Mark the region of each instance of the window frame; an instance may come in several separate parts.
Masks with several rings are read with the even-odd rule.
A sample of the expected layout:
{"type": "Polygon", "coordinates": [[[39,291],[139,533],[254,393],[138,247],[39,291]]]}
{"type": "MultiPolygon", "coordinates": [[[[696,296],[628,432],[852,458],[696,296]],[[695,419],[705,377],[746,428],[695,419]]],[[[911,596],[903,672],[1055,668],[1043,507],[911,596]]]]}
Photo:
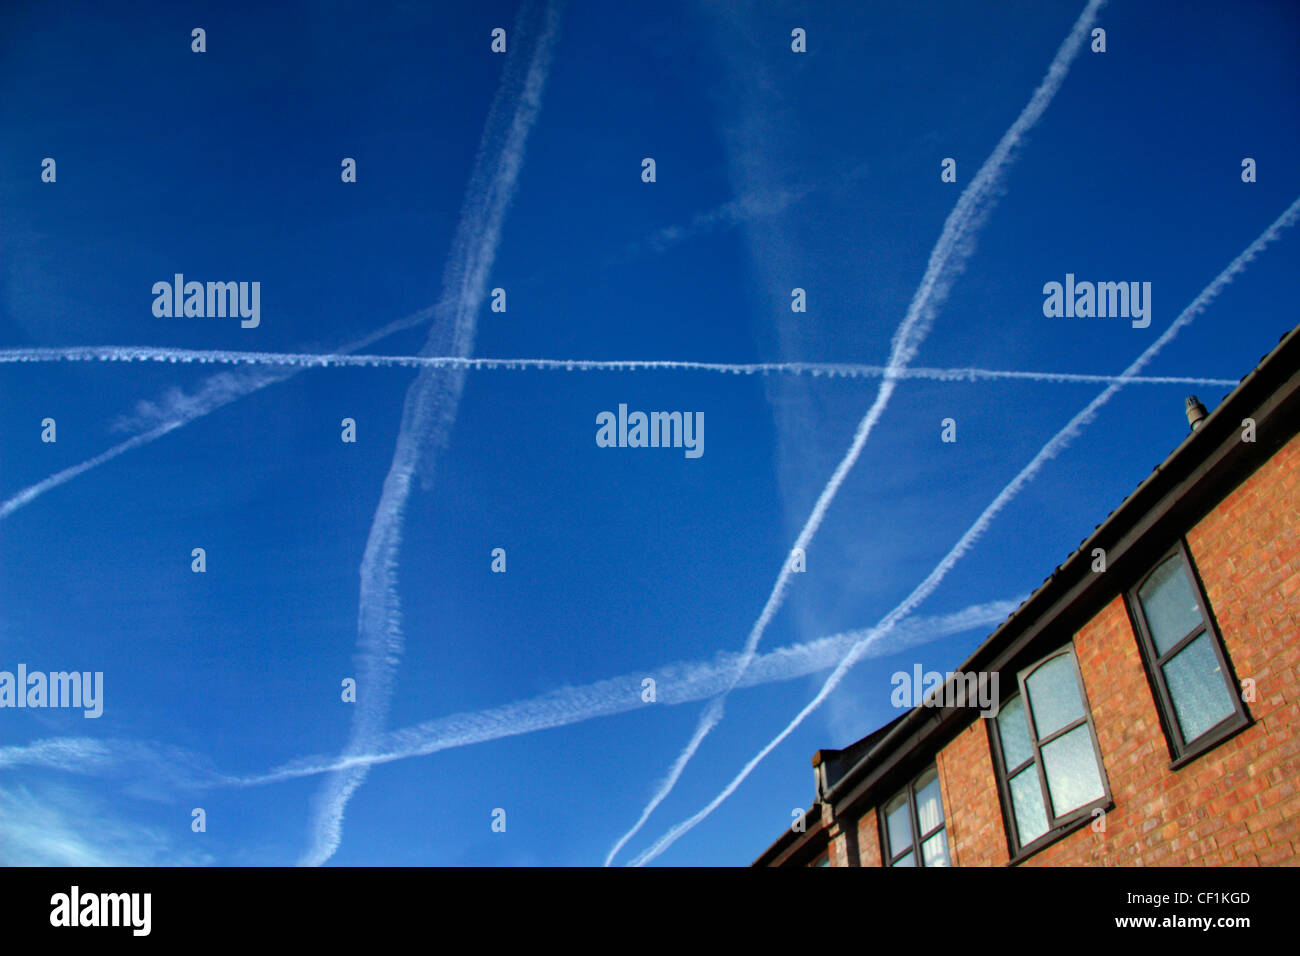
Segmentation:
{"type": "Polygon", "coordinates": [[[999,703],[998,713],[1017,696],[1022,697],[1032,756],[1011,769],[1006,767],[997,715],[985,718],[993,760],[1011,864],[1017,863],[1076,830],[1092,819],[1096,810],[1108,811],[1114,804],[1089,700],[1072,640],[1016,672],[1016,689],[1006,694],[999,703]],[[1092,748],[1104,794],[1093,800],[1058,816],[1055,811],[1041,754],[1041,747],[1085,725],[1088,727],[1092,748]],[[1032,701],[1027,688],[1027,679],[1050,662],[1062,656],[1069,657],[1083,707],[1083,715],[1040,739],[1034,720],[1032,701]],[[1049,829],[1027,843],[1022,844],[1010,788],[1011,778],[1027,769],[1033,763],[1049,829]]]}
{"type": "Polygon", "coordinates": [[[881,866],[885,868],[895,868],[899,859],[912,852],[915,868],[925,868],[921,844],[942,831],[949,867],[953,866],[951,844],[948,840],[947,810],[943,802],[942,784],[940,785],[939,800],[942,818],[938,825],[922,833],[920,828],[917,804],[918,782],[933,770],[936,784],[940,779],[936,763],[932,763],[911,777],[904,787],[895,791],[877,809],[877,819],[881,852],[881,866]],[[905,798],[908,811],[912,842],[910,846],[894,854],[889,840],[887,810],[900,796],[905,798]]]}
{"type": "Polygon", "coordinates": [[[1195,563],[1185,540],[1180,536],[1174,545],[1163,553],[1134,585],[1125,591],[1125,602],[1171,759],[1170,770],[1177,769],[1208,753],[1254,722],[1241,696],[1241,688],[1195,563]],[[1191,741],[1185,741],[1163,669],[1165,665],[1202,635],[1208,637],[1235,711],[1191,741]],[[1162,655],[1158,652],[1147,622],[1139,590],[1174,557],[1182,558],[1182,571],[1187,575],[1201,615],[1201,623],[1177,641],[1162,655]]]}

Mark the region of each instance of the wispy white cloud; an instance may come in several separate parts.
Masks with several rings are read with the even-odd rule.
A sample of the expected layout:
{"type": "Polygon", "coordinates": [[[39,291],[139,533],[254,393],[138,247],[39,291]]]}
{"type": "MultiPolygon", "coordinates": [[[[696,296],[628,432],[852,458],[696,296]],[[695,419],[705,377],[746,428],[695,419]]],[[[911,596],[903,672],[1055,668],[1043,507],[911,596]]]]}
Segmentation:
{"type": "MultiPolygon", "coordinates": [[[[1023,110],[962,193],[944,225],[906,315],[894,335],[887,368],[873,404],[859,424],[852,443],[819,496],[793,547],[807,551],[831,504],[889,402],[899,377],[893,373],[913,361],[952,285],[973,253],[975,236],[994,205],[1002,179],[1024,137],[1038,122],[1064,81],[1105,0],[1090,0],[1056,53],[1042,81],[1023,110]]],[[[722,718],[725,691],[705,709],[690,739],[634,825],[616,841],[605,861],[608,866],[675,786],[678,779],[704,739],[722,718]]],[[[741,665],[742,673],[767,627],[783,603],[791,574],[790,563],[784,561],[770,596],[746,639],[741,665]]]]}
{"type": "Polygon", "coordinates": [[[61,787],[42,787],[34,789],[22,785],[11,788],[0,787],[0,864],[11,866],[209,866],[213,861],[208,853],[175,846],[168,829],[131,822],[106,809],[94,794],[61,787]]]}
{"type": "Polygon", "coordinates": [[[687,224],[664,227],[652,233],[633,248],[633,252],[661,253],[678,244],[712,232],[779,215],[813,191],[810,185],[798,185],[790,187],[761,190],[754,190],[695,216],[687,224]]]}
{"type": "Polygon", "coordinates": [[[237,778],[224,776],[215,770],[208,759],[183,748],[139,740],[59,737],[38,740],[28,744],[0,747],[0,771],[21,768],[56,770],[73,774],[118,779],[125,794],[139,798],[165,801],[182,792],[235,783],[237,778]]]}
{"type": "MultiPolygon", "coordinates": [[[[1179,315],[1165,332],[1142,353],[1121,375],[1121,380],[1104,390],[1068,422],[1001,491],[924,581],[880,622],[877,628],[886,628],[901,620],[930,595],[960,558],[977,542],[992,521],[1039,471],[1066,448],[1096,416],[1097,412],[1124,386],[1124,378],[1138,374],[1178,333],[1209,305],[1254,258],[1300,218],[1299,197],[1263,233],[1229,264],[1179,315]]],[[[673,827],[633,861],[633,865],[641,865],[654,859],[710,814],[727,799],[762,760],[825,701],[851,667],[866,653],[873,638],[868,636],[854,645],[828,677],[818,693],[785,728],[756,754],[727,786],[700,811],[673,827]]]]}
{"type": "Polygon", "coordinates": [[[40,767],[84,773],[90,773],[102,770],[115,764],[119,759],[112,746],[105,742],[89,738],[52,738],[25,745],[8,746],[0,748],[0,770],[16,767],[40,767]]]}

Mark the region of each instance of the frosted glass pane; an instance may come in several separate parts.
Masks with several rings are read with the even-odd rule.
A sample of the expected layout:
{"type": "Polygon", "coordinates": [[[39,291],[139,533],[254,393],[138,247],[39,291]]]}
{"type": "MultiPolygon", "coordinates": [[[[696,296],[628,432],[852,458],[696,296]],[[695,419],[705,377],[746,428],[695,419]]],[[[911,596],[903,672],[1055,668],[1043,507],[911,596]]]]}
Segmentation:
{"type": "Polygon", "coordinates": [[[937,771],[929,771],[918,780],[916,801],[917,805],[919,833],[925,834],[943,822],[943,812],[937,771]]]}
{"type": "Polygon", "coordinates": [[[1209,635],[1203,633],[1164,665],[1165,678],[1184,740],[1190,742],[1236,711],[1224,676],[1211,646],[1209,635]]]}
{"type": "Polygon", "coordinates": [[[1044,746],[1041,751],[1054,813],[1059,816],[1104,796],[1104,789],[1089,729],[1085,724],[1044,746]]]}
{"type": "Polygon", "coordinates": [[[1036,767],[1032,765],[1011,779],[1010,787],[1019,841],[1022,847],[1046,832],[1048,828],[1036,767]]]}
{"type": "Polygon", "coordinates": [[[1201,615],[1188,573],[1181,556],[1176,555],[1156,570],[1139,591],[1142,608],[1158,654],[1162,655],[1201,622],[1201,615]]]}
{"type": "Polygon", "coordinates": [[[1071,655],[1062,654],[1035,670],[1026,681],[1035,728],[1040,740],[1083,716],[1084,708],[1071,655]]]}
{"type": "Polygon", "coordinates": [[[902,795],[886,808],[886,820],[890,851],[891,856],[911,847],[912,839],[909,807],[906,798],[902,795]]]}
{"type": "Polygon", "coordinates": [[[922,858],[924,867],[945,867],[950,865],[945,831],[941,831],[922,843],[922,858]]]}
{"type": "Polygon", "coordinates": [[[1005,767],[1010,771],[1031,757],[1033,752],[1022,698],[1018,695],[1002,706],[996,719],[1001,740],[1005,767]]]}

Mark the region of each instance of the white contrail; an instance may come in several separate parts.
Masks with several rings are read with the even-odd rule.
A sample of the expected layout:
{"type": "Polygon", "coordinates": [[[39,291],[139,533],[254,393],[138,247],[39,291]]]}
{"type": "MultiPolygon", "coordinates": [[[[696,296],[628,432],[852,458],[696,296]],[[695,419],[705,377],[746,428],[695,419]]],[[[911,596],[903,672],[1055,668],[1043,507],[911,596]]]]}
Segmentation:
{"type": "MultiPolygon", "coordinates": [[[[403,640],[396,575],[405,509],[417,471],[430,483],[435,449],[447,442],[464,383],[464,370],[422,368],[407,394],[394,455],[375,514],[360,570],[361,588],[358,617],[358,700],[345,757],[370,752],[382,731],[390,706],[403,640]]],[[[472,351],[478,312],[485,297],[487,280],[500,238],[504,215],[516,189],[528,134],[538,115],[559,19],[558,5],[549,5],[518,99],[502,138],[501,124],[516,77],[508,72],[499,89],[490,114],[443,280],[443,296],[424,353],[466,356],[472,351]]],[[[313,810],[313,844],[300,862],[317,866],[330,859],[340,843],[343,814],[351,795],[363,783],[369,768],[362,766],[331,774],[313,810]]],[[[516,26],[515,36],[526,34],[516,26]]]]}
{"type": "MultiPolygon", "coordinates": [[[[147,444],[229,403],[268,386],[285,380],[299,373],[301,367],[239,379],[227,373],[215,375],[206,380],[195,395],[180,401],[173,400],[165,411],[148,417],[163,419],[159,423],[89,459],[58,472],[18,492],[0,504],[0,521],[54,488],[137,447],[147,444]]],[[[344,346],[339,356],[368,347],[389,336],[427,321],[433,314],[433,307],[428,307],[395,321],[368,335],[344,346]]],[[[60,351],[56,350],[7,350],[11,353],[30,351],[60,351]]]]}
{"type": "MultiPolygon", "coordinates": [[[[181,749],[138,741],[68,737],[39,740],[26,745],[0,747],[0,770],[33,766],[92,776],[116,774],[137,779],[145,772],[167,780],[175,788],[209,789],[229,786],[250,787],[431,754],[436,752],[569,725],[644,708],[642,681],[648,677],[655,681],[655,704],[673,706],[712,697],[724,686],[735,664],[736,654],[719,654],[714,660],[670,663],[649,672],[627,674],[578,687],[562,687],[543,695],[478,712],[455,714],[385,733],[373,753],[344,758],[328,755],[301,757],[260,775],[238,776],[216,772],[205,759],[181,749]]],[[[759,654],[739,683],[746,688],[795,679],[830,669],[862,638],[874,635],[870,656],[892,655],[935,640],[1000,624],[1023,603],[1023,597],[977,604],[940,617],[913,617],[886,635],[862,628],[759,654]]]]}
{"type": "MultiPolygon", "coordinates": [[[[0,351],[0,361],[50,361],[100,358],[107,361],[202,361],[291,366],[293,370],[244,379],[220,375],[210,377],[195,395],[172,403],[167,415],[155,413],[150,417],[163,419],[159,424],[89,459],[65,469],[12,495],[0,504],[0,521],[54,488],[137,447],[142,446],[221,407],[311,367],[380,365],[464,369],[534,368],[542,370],[625,371],[665,370],[704,371],[737,374],[806,374],[853,378],[882,378],[886,373],[886,367],[835,363],[759,363],[743,364],[645,360],[482,359],[439,356],[378,356],[346,354],[425,320],[434,312],[432,306],[388,325],[336,354],[322,355],[283,353],[236,353],[173,349],[132,349],[121,347],[102,347],[112,357],[88,354],[102,349],[29,349],[0,351]],[[15,357],[17,353],[57,353],[48,358],[15,357]]],[[[1119,377],[1098,374],[957,368],[944,369],[916,367],[890,373],[892,378],[960,382],[1011,380],[1064,384],[1109,384],[1119,377]]],[[[1233,379],[1184,376],[1135,377],[1125,384],[1174,385],[1232,388],[1238,383],[1233,379]]]]}
{"type": "MultiPolygon", "coordinates": [[[[267,784],[325,772],[388,762],[586,721],[652,706],[642,700],[643,679],[653,678],[657,704],[677,705],[709,698],[726,686],[739,656],[732,652],[710,661],[678,662],[647,673],[628,674],[578,687],[563,687],[544,695],[479,712],[457,714],[387,733],[372,752],[349,757],[318,756],[296,759],[265,774],[240,778],[236,782],[245,786],[267,784]]],[[[860,629],[777,649],[758,656],[746,671],[738,686],[751,687],[798,678],[834,667],[851,647],[867,636],[885,637],[874,629],[860,629]]],[[[944,616],[912,619],[892,631],[888,641],[875,640],[871,654],[882,656],[945,637],[1000,624],[1022,603],[1023,598],[978,604],[944,616]]]]}
{"type": "MultiPolygon", "coordinates": [[[[350,355],[389,336],[429,320],[436,310],[430,305],[332,353],[278,353],[123,346],[0,349],[0,363],[76,361],[196,363],[297,366],[292,372],[224,381],[217,375],[204,382],[196,396],[172,403],[167,414],[157,414],[145,433],[123,442],[90,459],[56,473],[0,502],[0,520],[48,491],[132,449],[148,443],[232,401],[297,374],[303,368],[345,366],[463,367],[467,369],[526,368],[631,371],[664,368],[696,369],[747,374],[780,371],[818,375],[874,375],[868,370],[859,373],[831,363],[780,366],[640,361],[591,363],[539,359],[509,360],[483,360],[457,356],[356,356],[350,355]]],[[[799,186],[770,195],[750,194],[694,218],[687,226],[662,228],[635,247],[659,252],[699,232],[776,213],[812,190],[811,186],[799,186]]],[[[1211,386],[1224,383],[1212,379],[1161,383],[1211,386]]],[[[1021,373],[997,374],[992,377],[1021,377],[1021,373]]],[[[1042,380],[1059,381],[1054,375],[1042,380]]]]}
{"type": "MultiPolygon", "coordinates": [[[[994,518],[1042,468],[1045,463],[1054,458],[1094,419],[1096,414],[1124,385],[1122,379],[1103,391],[1054,436],[995,498],[925,580],[876,626],[882,631],[899,621],[931,594],[953,566],[980,537],[994,518]]],[[[869,636],[856,643],[827,679],[819,692],[777,736],[759,751],[712,801],[690,818],[674,826],[652,846],[633,861],[632,865],[641,865],[655,858],[706,817],[734,792],[756,766],[829,696],[847,672],[864,654],[873,638],[869,636]]],[[[1300,218],[1300,197],[1214,279],[1173,322],[1170,327],[1122,373],[1121,379],[1137,374],[1188,324],[1209,305],[1245,266],[1300,218]]]]}
{"type": "MultiPolygon", "coordinates": [[[[1084,384],[1111,383],[1119,379],[1115,375],[1045,371],[1000,370],[969,367],[940,368],[906,367],[891,369],[887,366],[850,363],[789,362],[747,363],[626,359],[605,360],[406,355],[389,355],[333,353],[278,353],[115,346],[38,348],[0,350],[0,363],[78,361],[134,362],[138,361],[286,366],[302,369],[320,367],[401,367],[469,370],[610,371],[701,371],[733,375],[782,374],[871,379],[884,377],[959,382],[994,380],[1023,380],[1043,383],[1084,384]]],[[[1131,379],[1128,384],[1190,385],[1208,387],[1234,387],[1238,381],[1231,379],[1185,376],[1156,376],[1131,379]]]]}
{"type": "MultiPolygon", "coordinates": [[[[1090,0],[1057,52],[1037,90],[958,199],[931,254],[927,268],[893,340],[888,365],[875,400],[858,427],[853,442],[823,490],[793,547],[806,551],[830,505],[888,403],[895,388],[896,371],[909,364],[925,338],[942,303],[973,251],[974,235],[991,210],[1002,175],[1023,138],[1039,120],[1067,76],[1071,63],[1085,42],[1103,0],[1090,0]]],[[[615,843],[605,861],[608,866],[621,848],[639,831],[655,808],[671,791],[702,741],[721,718],[725,691],[706,708],[692,737],[632,828],[615,843]]],[[[789,560],[785,560],[767,602],[747,638],[741,664],[742,672],[767,626],[783,602],[791,571],[789,560]]]]}

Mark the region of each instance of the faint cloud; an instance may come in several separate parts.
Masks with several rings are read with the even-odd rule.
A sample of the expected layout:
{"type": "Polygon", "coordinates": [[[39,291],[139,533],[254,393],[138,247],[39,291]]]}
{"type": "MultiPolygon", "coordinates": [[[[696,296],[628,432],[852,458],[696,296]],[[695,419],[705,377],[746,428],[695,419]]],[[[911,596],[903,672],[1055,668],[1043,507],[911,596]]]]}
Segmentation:
{"type": "Polygon", "coordinates": [[[749,192],[738,198],[695,216],[689,223],[666,227],[656,231],[635,247],[634,252],[661,253],[671,246],[699,235],[778,215],[812,191],[810,185],[749,192]]]}
{"type": "Polygon", "coordinates": [[[165,830],[125,820],[109,811],[91,794],[57,787],[43,788],[36,794],[23,785],[10,789],[0,788],[0,863],[10,866],[209,866],[213,861],[209,854],[178,850],[165,830]]]}
{"type": "Polygon", "coordinates": [[[157,801],[169,801],[179,793],[230,783],[232,779],[217,772],[207,758],[181,748],[142,741],[63,737],[39,740],[29,744],[0,747],[0,770],[32,767],[122,781],[124,794],[134,797],[157,801]]]}
{"type": "Polygon", "coordinates": [[[629,247],[624,258],[630,258],[645,254],[660,254],[674,246],[701,236],[777,217],[812,194],[820,192],[837,192],[865,177],[869,168],[864,161],[821,181],[800,183],[790,186],[767,186],[746,191],[736,198],[696,215],[687,223],[663,227],[629,247]]]}

